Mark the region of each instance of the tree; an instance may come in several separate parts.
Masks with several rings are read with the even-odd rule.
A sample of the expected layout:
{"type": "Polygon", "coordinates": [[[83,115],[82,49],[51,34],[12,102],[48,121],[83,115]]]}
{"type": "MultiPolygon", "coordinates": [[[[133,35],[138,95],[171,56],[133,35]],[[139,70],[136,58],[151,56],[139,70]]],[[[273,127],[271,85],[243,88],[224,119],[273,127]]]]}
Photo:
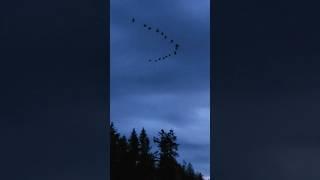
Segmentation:
{"type": "Polygon", "coordinates": [[[190,164],[192,163],[188,163],[185,170],[186,176],[187,177],[186,180],[194,180],[195,178],[195,173],[192,165],[190,164]]]}
{"type": "Polygon", "coordinates": [[[120,157],[121,157],[119,153],[119,139],[120,141],[119,134],[114,127],[114,125],[115,124],[111,123],[110,128],[110,157],[111,161],[110,159],[111,179],[114,180],[120,180],[119,174],[120,164],[121,166],[120,157]]]}
{"type": "Polygon", "coordinates": [[[202,173],[197,173],[196,178],[196,180],[203,180],[203,176],[202,173]]]}
{"type": "Polygon", "coordinates": [[[160,150],[159,157],[158,171],[160,179],[171,180],[175,180],[176,178],[176,173],[178,168],[178,164],[176,160],[176,158],[178,155],[177,150],[178,152],[178,145],[176,142],[177,139],[172,129],[168,133],[161,129],[161,130],[158,135],[159,135],[159,138],[154,138],[154,142],[156,143],[160,150]]]}
{"type": "Polygon", "coordinates": [[[154,163],[154,157],[152,153],[150,152],[151,148],[149,139],[146,132],[144,128],[143,128],[140,133],[139,138],[140,145],[139,148],[139,160],[138,167],[139,179],[142,180],[148,180],[153,179],[154,171],[155,168],[154,163]]]}
{"type": "Polygon", "coordinates": [[[132,179],[136,179],[138,178],[137,175],[138,175],[137,171],[137,167],[139,156],[139,145],[140,147],[138,136],[137,138],[137,134],[135,130],[136,129],[133,129],[130,136],[129,141],[128,139],[129,144],[128,151],[128,164],[130,169],[129,170],[129,174],[132,179]]]}
{"type": "Polygon", "coordinates": [[[111,152],[110,156],[111,160],[111,180],[126,180],[130,179],[149,180],[203,180],[202,174],[194,171],[191,163],[186,163],[184,160],[182,166],[177,162],[176,158],[178,155],[178,149],[177,138],[171,129],[168,133],[162,130],[158,133],[158,137],[154,137],[154,141],[159,149],[156,153],[151,153],[151,147],[149,139],[145,129],[143,128],[138,136],[134,128],[133,129],[128,140],[127,140],[126,136],[119,134],[111,122],[110,130],[111,146],[110,148],[111,152]]]}

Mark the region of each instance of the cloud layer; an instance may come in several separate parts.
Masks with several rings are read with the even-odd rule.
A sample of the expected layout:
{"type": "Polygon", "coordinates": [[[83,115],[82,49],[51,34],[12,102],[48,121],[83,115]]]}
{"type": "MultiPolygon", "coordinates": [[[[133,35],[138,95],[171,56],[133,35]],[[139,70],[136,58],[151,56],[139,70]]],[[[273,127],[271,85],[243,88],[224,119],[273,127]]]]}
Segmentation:
{"type": "Polygon", "coordinates": [[[209,159],[210,131],[209,90],[209,54],[209,13],[209,1],[146,1],[119,1],[111,0],[111,118],[120,132],[127,134],[134,128],[140,129],[145,126],[150,136],[155,136],[161,128],[168,130],[172,128],[176,132],[180,146],[180,161],[185,160],[192,163],[196,170],[200,171],[205,175],[209,175],[210,164],[209,159]],[[172,39],[181,45],[177,55],[156,63],[148,63],[148,59],[161,56],[171,49],[170,43],[166,42],[154,31],[148,31],[143,28],[143,22],[168,34],[168,39],[172,39]],[[137,19],[135,23],[129,22],[133,16],[137,19]]]}

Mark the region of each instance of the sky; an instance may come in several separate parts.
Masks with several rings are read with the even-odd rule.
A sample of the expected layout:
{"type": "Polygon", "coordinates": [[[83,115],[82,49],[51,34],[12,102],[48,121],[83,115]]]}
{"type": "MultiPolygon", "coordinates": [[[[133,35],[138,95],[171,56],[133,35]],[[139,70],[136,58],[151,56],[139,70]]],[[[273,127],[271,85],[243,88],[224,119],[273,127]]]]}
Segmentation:
{"type": "MultiPolygon", "coordinates": [[[[57,0],[51,1],[32,0],[28,1],[0,1],[1,22],[0,35],[0,71],[1,89],[0,138],[1,142],[0,157],[1,179],[34,180],[106,179],[106,155],[107,135],[104,127],[106,122],[107,71],[105,59],[107,55],[105,1],[77,0],[57,0]]],[[[215,136],[213,145],[214,175],[220,180],[244,179],[249,180],[292,180],[301,179],[316,180],[320,179],[319,129],[320,107],[319,80],[320,52],[319,2],[312,1],[282,0],[257,1],[253,0],[226,0],[215,1],[214,56],[214,102],[215,136]]],[[[180,152],[186,157],[201,171],[209,168],[206,154],[209,141],[207,121],[208,111],[209,63],[206,59],[209,52],[209,43],[206,35],[209,31],[207,1],[168,1],[168,4],[144,1],[143,6],[125,1],[113,1],[119,16],[112,17],[111,30],[116,33],[111,40],[111,47],[117,47],[110,57],[121,55],[121,59],[112,59],[112,85],[113,105],[126,113],[114,111],[115,125],[124,132],[143,123],[151,134],[161,126],[175,129],[181,144],[180,152]],[[154,36],[128,24],[128,16],[132,16],[163,29],[181,44],[181,53],[174,59],[149,65],[146,59],[167,53],[167,45],[154,36]],[[201,151],[201,157],[193,157],[196,151],[201,151]],[[120,114],[127,114],[134,118],[129,120],[120,114]],[[146,116],[141,117],[138,112],[143,112],[146,116]],[[123,2],[131,6],[120,6],[123,2]],[[140,110],[132,110],[132,106],[140,110]]]]}
{"type": "Polygon", "coordinates": [[[156,135],[162,129],[166,130],[173,129],[178,137],[180,161],[184,160],[193,164],[194,168],[206,176],[210,176],[210,108],[210,65],[210,4],[209,0],[194,1],[196,0],[158,1],[143,0],[139,1],[125,0],[121,1],[111,0],[110,44],[111,60],[111,81],[110,85],[111,95],[111,118],[119,132],[128,135],[134,127],[139,132],[143,126],[151,138],[156,135]],[[164,61],[149,63],[148,59],[154,59],[167,54],[173,47],[168,41],[164,41],[159,34],[155,32],[155,27],[166,33],[169,39],[176,41],[180,46],[176,56],[172,56],[164,61]],[[143,24],[149,25],[154,28],[150,31],[144,28],[143,24]],[[132,24],[131,19],[134,17],[136,21],[132,24]]]}

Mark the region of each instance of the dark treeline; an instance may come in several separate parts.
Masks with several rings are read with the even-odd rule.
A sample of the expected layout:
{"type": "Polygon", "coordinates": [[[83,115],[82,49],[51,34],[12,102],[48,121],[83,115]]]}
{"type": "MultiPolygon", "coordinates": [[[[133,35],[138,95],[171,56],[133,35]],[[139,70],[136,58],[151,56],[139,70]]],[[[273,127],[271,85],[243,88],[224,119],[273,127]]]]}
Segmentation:
{"type": "Polygon", "coordinates": [[[136,180],[203,180],[202,174],[195,172],[191,164],[184,162],[180,165],[175,158],[178,157],[178,149],[177,138],[175,135],[173,129],[166,133],[163,129],[158,133],[158,137],[154,137],[153,141],[157,146],[158,150],[154,152],[151,152],[151,148],[150,141],[145,129],[143,128],[138,135],[134,128],[131,133],[130,137],[119,134],[112,123],[111,124],[111,180],[127,180],[131,179],[136,180]]]}

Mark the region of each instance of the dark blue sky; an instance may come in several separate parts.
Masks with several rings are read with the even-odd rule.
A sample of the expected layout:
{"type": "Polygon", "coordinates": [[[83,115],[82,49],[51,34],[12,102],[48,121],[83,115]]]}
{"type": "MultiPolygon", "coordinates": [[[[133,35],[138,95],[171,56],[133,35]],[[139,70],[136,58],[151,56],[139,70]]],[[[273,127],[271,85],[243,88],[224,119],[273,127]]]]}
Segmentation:
{"type": "Polygon", "coordinates": [[[139,132],[144,126],[151,137],[155,136],[161,128],[166,130],[173,129],[178,137],[180,161],[185,160],[192,163],[195,169],[207,176],[210,174],[209,170],[210,114],[209,109],[210,63],[210,7],[209,0],[200,1],[188,0],[168,1],[170,0],[156,1],[145,0],[141,1],[124,0],[124,1],[111,0],[111,84],[111,118],[120,132],[127,134],[135,127],[139,132]],[[173,49],[171,44],[163,39],[160,34],[155,32],[156,27],[167,34],[168,39],[172,39],[181,45],[177,55],[156,63],[149,63],[148,59],[166,55],[173,49]],[[144,22],[154,28],[150,31],[146,30],[143,26],[144,22]],[[136,23],[131,23],[132,16],[136,19],[136,23]]]}

